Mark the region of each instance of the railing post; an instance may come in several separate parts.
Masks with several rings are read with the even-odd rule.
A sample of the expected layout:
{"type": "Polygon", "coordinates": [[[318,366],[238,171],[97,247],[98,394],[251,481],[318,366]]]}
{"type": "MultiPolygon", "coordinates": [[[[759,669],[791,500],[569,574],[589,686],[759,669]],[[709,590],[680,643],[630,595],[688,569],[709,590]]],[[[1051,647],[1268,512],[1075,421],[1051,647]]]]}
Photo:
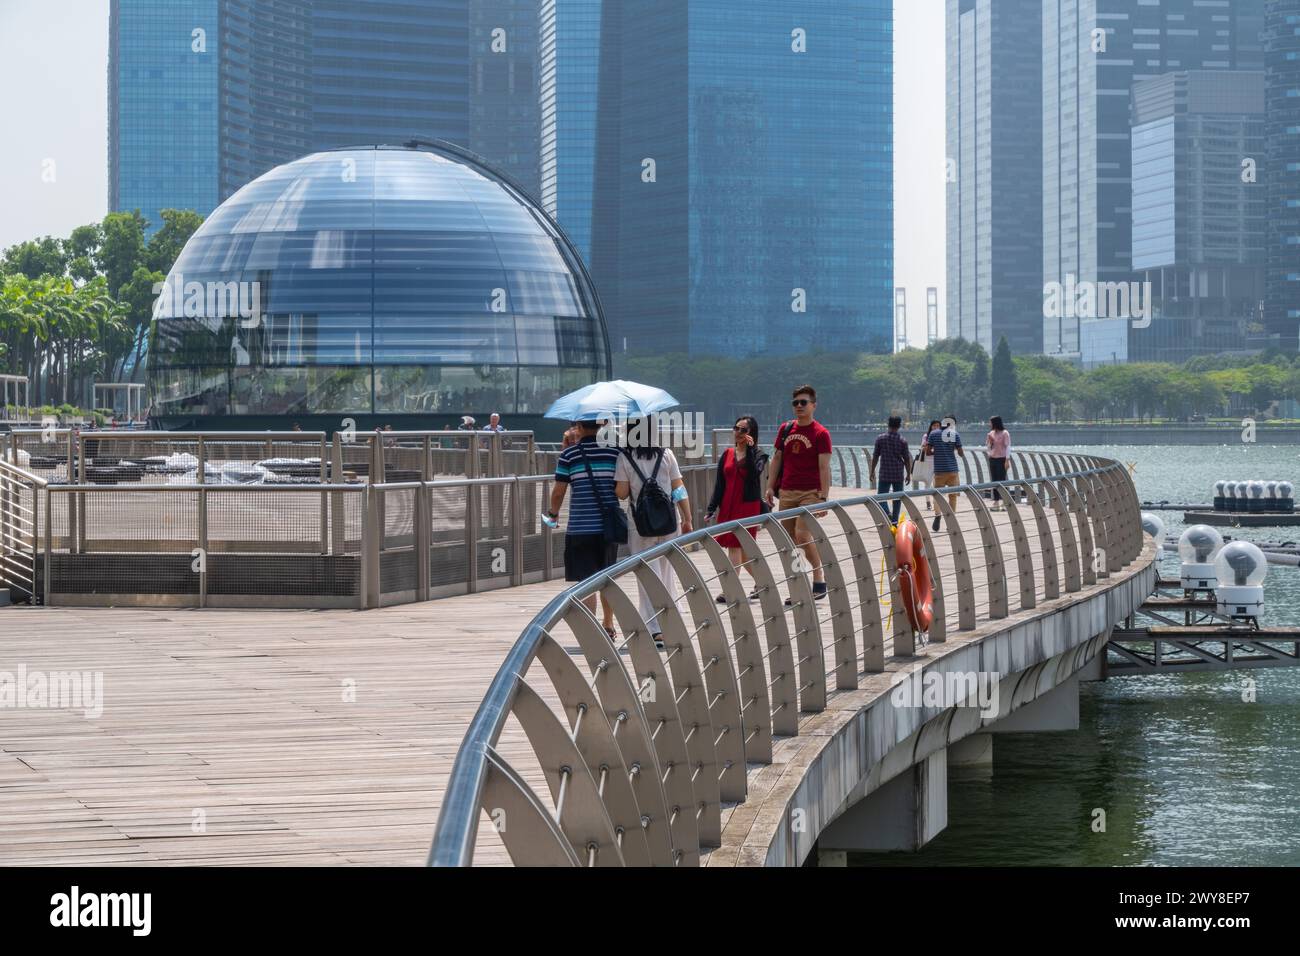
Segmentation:
{"type": "MultiPolygon", "coordinates": [[[[543,561],[543,579],[548,581],[554,578],[554,533],[550,527],[542,522],[541,527],[541,544],[544,552],[543,561]]],[[[544,512],[549,508],[551,485],[551,479],[540,483],[541,497],[538,507],[544,512]]]]}
{"type": "MultiPolygon", "coordinates": [[[[336,556],[343,555],[346,551],[346,493],[336,492],[330,495],[330,501],[332,518],[331,533],[331,550],[336,556]]],[[[343,451],[340,437],[336,431],[332,439],[329,484],[340,485],[344,484],[343,451]]]]}
{"type": "Polygon", "coordinates": [[[208,563],[210,558],[209,551],[208,511],[207,504],[208,490],[205,484],[200,483],[197,489],[197,493],[199,498],[197,535],[200,554],[199,579],[199,608],[207,607],[208,595],[208,563]]]}
{"type": "MultiPolygon", "coordinates": [[[[329,554],[330,541],[329,536],[329,503],[327,494],[322,492],[320,498],[320,552],[322,556],[329,554]]],[[[319,479],[322,485],[326,484],[328,480],[328,473],[327,444],[323,432],[320,439],[319,455],[320,459],[319,479]]]]}
{"type": "Polygon", "coordinates": [[[43,573],[44,605],[48,607],[50,603],[51,589],[51,580],[53,575],[52,564],[52,519],[53,515],[51,491],[47,485],[45,492],[46,506],[45,510],[46,520],[44,536],[44,551],[45,555],[43,573]]]}
{"type": "MultiPolygon", "coordinates": [[[[68,494],[68,516],[69,552],[74,554],[81,553],[82,533],[80,526],[80,503],[78,494],[68,494]]],[[[67,469],[69,483],[75,485],[85,481],[83,462],[80,458],[80,440],[70,428],[68,434],[67,469]]]]}
{"type": "Polygon", "coordinates": [[[465,537],[465,546],[467,563],[466,576],[467,593],[475,593],[478,589],[478,535],[481,510],[477,484],[470,482],[466,484],[465,537]]]}
{"type": "Polygon", "coordinates": [[[381,557],[385,532],[383,517],[384,510],[381,500],[383,492],[371,485],[366,487],[366,517],[365,521],[366,529],[363,551],[364,556],[366,607],[377,608],[382,606],[381,581],[381,557]]]}
{"type": "Polygon", "coordinates": [[[513,586],[522,585],[524,576],[524,537],[523,532],[524,510],[521,495],[523,486],[516,475],[509,487],[510,503],[511,582],[513,586]]]}
{"type": "Polygon", "coordinates": [[[432,489],[428,482],[421,482],[415,493],[413,546],[415,550],[416,566],[416,599],[420,601],[430,600],[431,584],[431,529],[432,489]]]}

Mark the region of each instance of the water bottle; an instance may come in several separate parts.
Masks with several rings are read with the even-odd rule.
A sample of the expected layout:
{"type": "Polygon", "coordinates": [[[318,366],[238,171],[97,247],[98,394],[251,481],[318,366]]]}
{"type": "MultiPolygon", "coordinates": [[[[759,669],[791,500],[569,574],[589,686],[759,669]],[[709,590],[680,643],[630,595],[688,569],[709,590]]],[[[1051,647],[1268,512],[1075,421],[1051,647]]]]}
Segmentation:
{"type": "Polygon", "coordinates": [[[547,528],[552,531],[558,530],[559,526],[558,520],[552,517],[548,514],[544,513],[541,517],[542,524],[547,528]]]}

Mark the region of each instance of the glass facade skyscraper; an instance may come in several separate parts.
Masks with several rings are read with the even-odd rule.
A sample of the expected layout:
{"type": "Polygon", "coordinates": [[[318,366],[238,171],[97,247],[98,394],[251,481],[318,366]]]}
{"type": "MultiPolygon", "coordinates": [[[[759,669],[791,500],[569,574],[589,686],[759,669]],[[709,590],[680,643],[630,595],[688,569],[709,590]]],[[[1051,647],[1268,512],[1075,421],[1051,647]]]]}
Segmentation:
{"type": "Polygon", "coordinates": [[[109,83],[109,205],[112,210],[139,209],[156,229],[161,207],[190,208],[204,214],[262,172],[314,149],[377,143],[399,144],[413,138],[470,141],[469,7],[466,0],[111,0],[109,83]]]}
{"type": "Polygon", "coordinates": [[[495,168],[515,179],[531,196],[540,197],[540,123],[538,34],[540,0],[477,0],[470,4],[469,47],[470,84],[469,149],[491,160],[495,168]]]}
{"type": "Polygon", "coordinates": [[[540,195],[545,210],[560,222],[586,260],[590,262],[597,159],[597,119],[601,93],[602,19],[617,17],[616,4],[605,5],[602,0],[540,0],[539,34],[540,148],[540,195]]]}
{"type": "MultiPolygon", "coordinates": [[[[1137,5],[1129,0],[1043,0],[1043,282],[1133,282],[1131,203],[1130,91],[1135,82],[1173,70],[1262,70],[1263,0],[1151,0],[1137,5]]],[[[1128,340],[1118,327],[1128,323],[1121,317],[1100,320],[1116,329],[1093,329],[1082,335],[1080,316],[1052,316],[1043,318],[1043,352],[1090,365],[1126,359],[1126,352],[1113,345],[1128,340]],[[1092,353],[1082,346],[1087,338],[1102,344],[1092,353]]]]}
{"type": "Polygon", "coordinates": [[[469,0],[311,0],[312,142],[314,149],[375,143],[400,143],[413,138],[438,138],[465,146],[469,131],[469,0]]]}
{"type": "Polygon", "coordinates": [[[976,342],[991,354],[1003,336],[1015,354],[1038,353],[1042,348],[1042,127],[1033,121],[1041,107],[1042,63],[1041,0],[947,0],[946,18],[947,66],[947,308],[949,336],[976,342]]]}
{"type": "Polygon", "coordinates": [[[109,210],[140,210],[155,227],[160,225],[160,207],[192,208],[206,214],[220,201],[219,177],[221,132],[218,105],[220,73],[220,0],[115,0],[111,3],[108,85],[108,122],[109,210]]]}
{"type": "Polygon", "coordinates": [[[1268,119],[1268,216],[1270,228],[1265,313],[1265,324],[1269,331],[1278,334],[1288,347],[1297,347],[1297,332],[1300,327],[1300,0],[1266,0],[1266,99],[1268,119]]]}
{"type": "Polygon", "coordinates": [[[1263,295],[1266,225],[1266,188],[1242,163],[1264,154],[1264,74],[1259,71],[1199,71],[1170,73],[1134,84],[1132,96],[1132,256],[1138,282],[1150,283],[1152,311],[1149,324],[1129,329],[1127,352],[1129,360],[1181,362],[1196,355],[1243,348],[1252,339],[1262,345],[1259,308],[1263,295]]]}
{"type": "Polygon", "coordinates": [[[892,3],[887,0],[756,0],[743,4],[712,0],[648,0],[633,4],[610,4],[600,37],[600,89],[592,265],[610,319],[613,348],[631,353],[774,354],[847,349],[888,353],[892,347],[892,3]]]}

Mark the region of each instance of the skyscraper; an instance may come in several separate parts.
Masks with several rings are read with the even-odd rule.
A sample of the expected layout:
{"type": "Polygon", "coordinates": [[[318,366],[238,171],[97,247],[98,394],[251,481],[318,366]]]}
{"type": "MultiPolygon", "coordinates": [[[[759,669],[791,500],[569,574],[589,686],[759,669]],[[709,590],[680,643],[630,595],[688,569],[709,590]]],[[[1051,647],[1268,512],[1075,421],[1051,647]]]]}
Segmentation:
{"type": "Polygon", "coordinates": [[[1267,282],[1265,297],[1265,327],[1279,336],[1287,347],[1297,347],[1297,331],[1300,327],[1300,0],[1268,0],[1266,7],[1266,106],[1268,118],[1268,142],[1267,163],[1269,239],[1267,282]]]}
{"type": "MultiPolygon", "coordinates": [[[[1174,70],[1253,70],[1262,68],[1263,56],[1259,40],[1263,0],[1208,2],[1201,0],[1151,0],[1138,5],[1129,0],[1043,0],[1043,282],[1061,284],[1132,281],[1130,94],[1134,82],[1174,70]]],[[[1079,360],[1086,365],[1127,359],[1127,319],[1100,316],[1094,322],[1076,315],[1050,315],[1043,318],[1043,350],[1048,354],[1079,360]]]]}
{"type": "Polygon", "coordinates": [[[742,355],[834,350],[890,351],[892,322],[892,4],[887,0],[803,0],[798,4],[761,0],[740,4],[717,0],[648,0],[625,5],[601,27],[595,204],[598,211],[591,243],[592,272],[605,303],[614,351],[742,355]]]}
{"type": "Polygon", "coordinates": [[[1180,71],[1137,82],[1132,91],[1132,174],[1133,264],[1139,282],[1150,283],[1152,315],[1132,323],[1128,333],[1128,359],[1135,361],[1183,361],[1195,355],[1243,348],[1250,343],[1267,344],[1252,328],[1257,325],[1264,286],[1266,186],[1259,181],[1256,165],[1264,150],[1264,74],[1260,71],[1180,71]]]}
{"type": "Polygon", "coordinates": [[[270,168],[314,149],[369,143],[399,143],[414,138],[442,138],[465,146],[469,139],[469,4],[464,0],[111,0],[110,11],[109,102],[109,205],[112,210],[140,209],[156,228],[161,207],[192,208],[204,215],[248,181],[270,168]]]}
{"type": "MultiPolygon", "coordinates": [[[[561,224],[586,261],[592,262],[591,243],[597,161],[597,122],[601,92],[602,20],[617,18],[617,4],[604,5],[603,0],[540,0],[538,39],[540,122],[540,197],[547,212],[561,224]]],[[[611,115],[601,121],[615,124],[618,117],[611,115]]],[[[617,56],[617,49],[610,49],[608,56],[617,56]]]]}
{"type": "Polygon", "coordinates": [[[947,0],[947,307],[949,335],[978,343],[991,354],[1004,335],[1016,355],[1042,351],[1042,126],[1034,121],[1041,108],[1042,70],[1042,0],[947,0]]]}
{"type": "Polygon", "coordinates": [[[477,0],[470,4],[469,43],[469,150],[491,160],[494,167],[510,176],[534,198],[541,197],[540,181],[539,18],[540,0],[477,0]]]}

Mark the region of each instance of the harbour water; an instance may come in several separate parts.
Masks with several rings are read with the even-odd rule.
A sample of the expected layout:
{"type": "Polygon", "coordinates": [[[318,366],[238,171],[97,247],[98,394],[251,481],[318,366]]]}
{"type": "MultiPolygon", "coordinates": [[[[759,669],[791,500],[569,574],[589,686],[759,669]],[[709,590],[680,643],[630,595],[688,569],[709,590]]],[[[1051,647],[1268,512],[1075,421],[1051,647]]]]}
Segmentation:
{"type": "MultiPolygon", "coordinates": [[[[1082,686],[1078,732],[997,735],[992,770],[949,770],[949,827],[920,852],[851,855],[851,866],[1006,865],[1300,865],[1300,667],[1235,672],[1120,678],[1082,686]],[[1243,701],[1248,682],[1254,681],[1254,702],[1243,701]],[[1104,833],[1093,827],[1104,810],[1104,833]]],[[[1231,446],[1090,446],[1083,451],[1131,463],[1139,496],[1145,501],[1208,502],[1215,479],[1287,479],[1300,485],[1300,446],[1244,444],[1231,446]]],[[[1300,568],[1269,566],[1263,624],[1300,624],[1300,568]]],[[[1236,539],[1300,541],[1300,528],[1221,529],[1236,539]]],[[[1169,536],[1176,538],[1183,528],[1181,512],[1162,512],[1169,536]]],[[[1177,557],[1164,558],[1164,576],[1177,575],[1177,557]]]]}

